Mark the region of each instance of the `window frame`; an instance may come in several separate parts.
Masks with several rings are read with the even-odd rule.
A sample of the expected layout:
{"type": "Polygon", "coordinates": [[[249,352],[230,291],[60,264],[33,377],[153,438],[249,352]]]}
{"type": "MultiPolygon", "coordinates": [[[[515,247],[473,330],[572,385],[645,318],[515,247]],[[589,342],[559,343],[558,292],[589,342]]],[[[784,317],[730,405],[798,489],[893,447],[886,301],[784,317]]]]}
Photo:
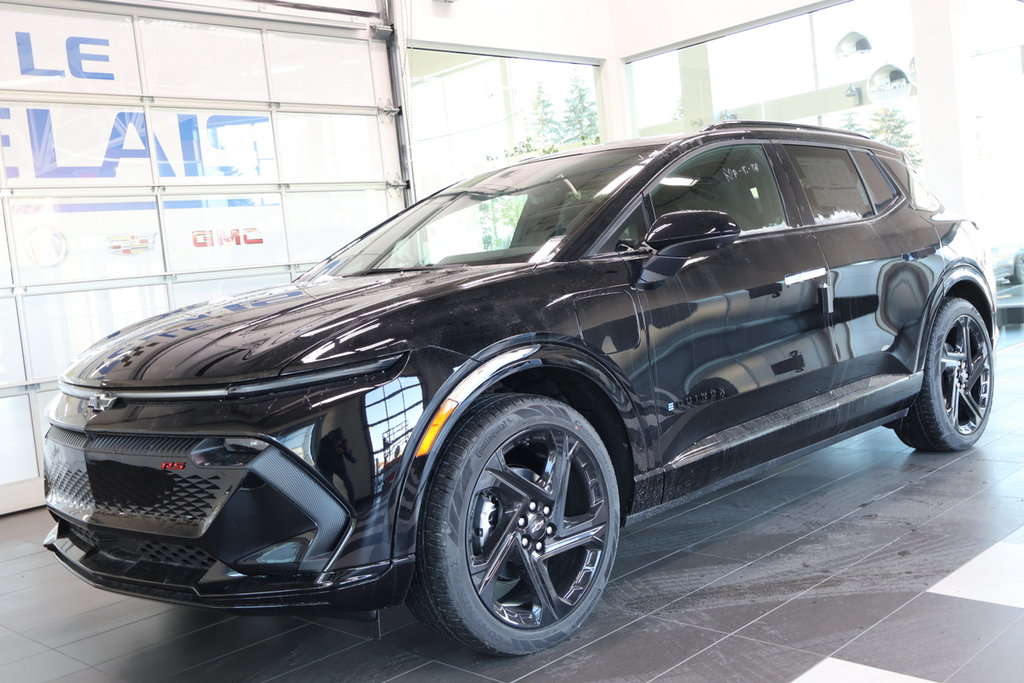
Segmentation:
{"type": "MultiPolygon", "coordinates": [[[[779,202],[783,214],[782,218],[786,225],[791,228],[789,212],[774,161],[769,149],[770,141],[759,139],[731,139],[709,144],[701,145],[672,160],[656,177],[643,188],[642,192],[649,207],[651,219],[656,221],[658,217],[653,201],[653,192],[665,178],[671,176],[680,166],[705,153],[714,151],[723,147],[754,146],[759,146],[768,164],[769,172],[778,194],[779,202]]],[[[741,229],[741,235],[755,233],[757,228],[741,229]]]]}
{"type": "Polygon", "coordinates": [[[935,214],[944,210],[945,206],[922,181],[915,168],[908,162],[906,158],[899,155],[885,154],[878,161],[880,166],[893,184],[899,189],[903,199],[907,201],[914,210],[935,214]],[[923,190],[934,203],[931,207],[919,203],[914,188],[915,183],[923,190]],[[889,166],[889,162],[897,164],[907,171],[906,188],[901,179],[894,169],[889,166]]]}
{"type": "Polygon", "coordinates": [[[879,161],[871,151],[866,149],[850,148],[846,148],[863,183],[876,218],[877,217],[886,214],[890,208],[898,202],[901,196],[901,192],[898,186],[895,182],[885,171],[879,161]],[[885,182],[889,187],[892,194],[891,198],[880,211],[877,206],[874,193],[857,160],[854,152],[863,153],[879,172],[885,182]]]}
{"type": "Polygon", "coordinates": [[[789,139],[779,139],[773,141],[783,162],[792,178],[791,186],[799,219],[798,227],[802,228],[823,229],[834,228],[872,221],[887,216],[903,204],[907,197],[906,193],[885,166],[877,160],[873,149],[865,147],[816,141],[804,141],[789,139]],[[793,146],[816,147],[845,151],[871,204],[872,215],[854,220],[820,224],[814,222],[811,204],[797,178],[796,165],[787,148],[793,146]],[[879,212],[874,209],[872,196],[868,187],[853,156],[852,151],[866,152],[873,160],[896,194],[895,199],[888,204],[884,210],[879,212]]]}
{"type": "MultiPolygon", "coordinates": [[[[642,203],[648,232],[657,219],[651,196],[652,190],[683,163],[698,155],[721,147],[743,145],[759,145],[764,153],[779,195],[787,231],[804,229],[799,202],[791,180],[792,172],[788,166],[788,160],[777,147],[777,140],[770,138],[752,138],[721,139],[710,141],[697,138],[692,146],[688,145],[680,149],[679,153],[663,162],[663,166],[636,194],[615,218],[606,229],[600,232],[580,259],[587,259],[600,256],[617,255],[648,254],[652,252],[646,245],[630,251],[604,252],[598,251],[610,238],[635,209],[637,205],[642,203]]],[[[760,234],[754,230],[749,229],[741,231],[739,239],[760,234]]]]}
{"type": "Polygon", "coordinates": [[[633,249],[620,251],[597,251],[621,229],[623,225],[633,214],[637,209],[641,210],[645,231],[645,238],[653,225],[653,209],[645,193],[641,192],[634,196],[629,202],[609,224],[609,227],[599,233],[591,246],[580,260],[595,258],[602,258],[618,256],[626,256],[634,254],[649,254],[652,250],[642,243],[639,247],[633,249]]]}
{"type": "MultiPolygon", "coordinates": [[[[781,198],[785,220],[789,230],[815,230],[835,228],[876,220],[892,213],[909,200],[910,188],[904,188],[873,148],[868,147],[789,138],[772,137],[719,140],[687,148],[666,162],[653,178],[646,183],[610,223],[610,227],[600,232],[580,259],[650,253],[650,249],[644,246],[630,251],[598,251],[639,205],[643,205],[646,225],[648,232],[657,219],[651,196],[652,189],[688,159],[723,146],[760,145],[765,153],[781,198]],[[814,223],[809,201],[798,181],[794,162],[790,156],[786,146],[820,147],[846,151],[874,212],[871,216],[851,221],[823,224],[814,223]],[[852,154],[853,150],[867,153],[895,193],[894,199],[880,212],[874,210],[873,196],[852,154]]],[[[741,232],[739,239],[758,234],[750,229],[741,232]]]]}

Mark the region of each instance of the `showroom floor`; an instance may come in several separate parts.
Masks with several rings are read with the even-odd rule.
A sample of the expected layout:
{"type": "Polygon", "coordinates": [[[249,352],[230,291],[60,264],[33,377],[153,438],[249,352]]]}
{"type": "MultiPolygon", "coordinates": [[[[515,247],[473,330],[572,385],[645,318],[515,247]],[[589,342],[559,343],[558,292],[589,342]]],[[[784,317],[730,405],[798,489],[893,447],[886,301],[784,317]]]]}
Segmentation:
{"type": "MultiPolygon", "coordinates": [[[[601,604],[576,638],[533,657],[500,659],[467,652],[425,630],[400,609],[383,613],[381,638],[366,623],[291,617],[234,617],[129,598],[91,588],[65,571],[39,544],[51,524],[44,510],[36,510],[0,518],[0,681],[247,681],[359,681],[602,680],[859,682],[864,681],[1020,681],[1024,634],[1024,446],[1024,384],[1008,380],[998,384],[997,406],[982,442],[968,453],[947,455],[911,452],[884,428],[780,466],[756,480],[699,499],[624,529],[614,577],[601,604]]],[[[998,358],[998,376],[1024,378],[1024,341],[1004,334],[998,358]]]]}

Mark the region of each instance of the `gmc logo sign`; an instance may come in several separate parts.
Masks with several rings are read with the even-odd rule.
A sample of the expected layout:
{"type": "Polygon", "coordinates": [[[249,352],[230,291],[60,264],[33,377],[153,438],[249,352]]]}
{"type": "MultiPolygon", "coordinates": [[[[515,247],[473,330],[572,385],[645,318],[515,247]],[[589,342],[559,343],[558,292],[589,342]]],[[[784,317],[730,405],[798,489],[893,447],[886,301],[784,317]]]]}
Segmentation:
{"type": "Polygon", "coordinates": [[[193,246],[200,248],[223,246],[237,246],[263,244],[263,240],[258,229],[254,228],[244,228],[219,231],[207,230],[201,230],[193,231],[192,236],[193,246]]]}

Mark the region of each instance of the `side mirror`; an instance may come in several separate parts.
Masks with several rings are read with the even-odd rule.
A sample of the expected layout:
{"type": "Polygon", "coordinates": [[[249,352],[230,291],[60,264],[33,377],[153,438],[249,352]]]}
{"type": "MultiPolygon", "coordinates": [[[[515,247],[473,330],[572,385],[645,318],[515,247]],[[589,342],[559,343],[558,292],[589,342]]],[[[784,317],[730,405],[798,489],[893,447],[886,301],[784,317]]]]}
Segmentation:
{"type": "Polygon", "coordinates": [[[637,286],[647,289],[655,288],[678,273],[688,258],[700,252],[716,249],[734,242],[741,233],[737,225],[726,213],[715,211],[693,210],[667,213],[660,217],[648,233],[644,242],[656,252],[643,266],[637,281],[637,286]]]}
{"type": "Polygon", "coordinates": [[[738,226],[726,213],[706,210],[691,210],[666,213],[658,219],[647,235],[645,241],[647,245],[654,249],[659,257],[685,258],[702,251],[720,248],[735,241],[740,233],[738,226]]]}

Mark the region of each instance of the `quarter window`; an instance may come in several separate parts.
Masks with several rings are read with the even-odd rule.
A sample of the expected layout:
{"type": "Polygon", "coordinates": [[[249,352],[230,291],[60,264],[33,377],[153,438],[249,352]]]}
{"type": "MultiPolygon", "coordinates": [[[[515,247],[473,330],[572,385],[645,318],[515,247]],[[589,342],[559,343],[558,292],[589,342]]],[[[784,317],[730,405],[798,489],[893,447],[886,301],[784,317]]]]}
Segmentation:
{"type": "Polygon", "coordinates": [[[939,201],[922,182],[918,176],[905,164],[900,160],[889,158],[884,158],[884,163],[888,168],[904,185],[910,193],[911,202],[915,208],[926,211],[940,211],[942,206],[939,201]]]}
{"type": "Polygon", "coordinates": [[[786,145],[787,149],[810,207],[814,224],[830,224],[854,221],[874,214],[869,198],[848,152],[842,149],[819,147],[786,145]]]}
{"type": "Polygon", "coordinates": [[[596,253],[606,253],[629,250],[638,248],[646,236],[647,227],[643,212],[642,206],[637,206],[625,219],[612,236],[598,249],[596,253]]]}
{"type": "Polygon", "coordinates": [[[784,226],[785,222],[780,194],[763,148],[759,145],[736,145],[718,148],[698,155],[685,161],[657,184],[651,195],[656,214],[660,216],[670,212],[686,210],[713,210],[725,212],[744,230],[784,226]]]}
{"type": "Polygon", "coordinates": [[[890,206],[896,198],[896,192],[888,178],[884,175],[870,154],[860,151],[853,151],[852,155],[863,178],[870,194],[872,203],[876,213],[880,213],[890,206]]]}

